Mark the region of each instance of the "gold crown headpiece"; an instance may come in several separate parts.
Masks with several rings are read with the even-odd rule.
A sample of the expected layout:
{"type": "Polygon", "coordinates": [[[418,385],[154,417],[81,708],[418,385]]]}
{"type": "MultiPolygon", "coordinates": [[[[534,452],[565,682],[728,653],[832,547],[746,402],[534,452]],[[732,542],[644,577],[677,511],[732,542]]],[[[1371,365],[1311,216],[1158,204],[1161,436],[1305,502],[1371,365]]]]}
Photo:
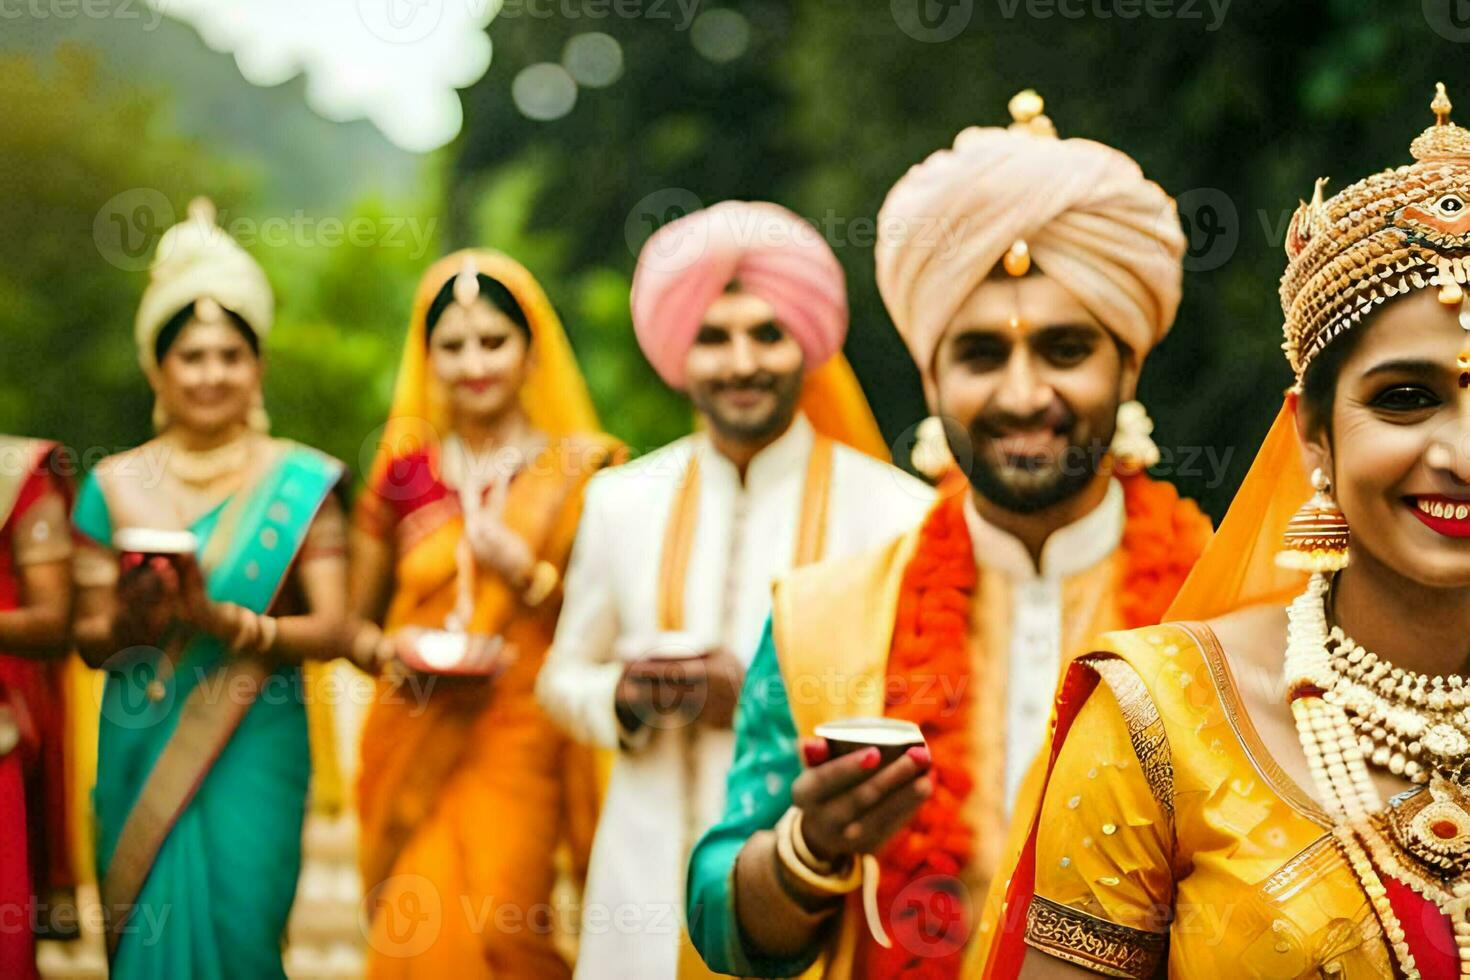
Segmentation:
{"type": "MultiPolygon", "coordinates": [[[[1451,104],[1441,83],[1431,104],[1436,122],[1411,142],[1414,163],[1371,175],[1323,201],[1325,178],[1317,180],[1312,200],[1300,204],[1287,229],[1286,248],[1289,261],[1280,285],[1286,352],[1299,384],[1314,356],[1387,299],[1430,286],[1438,287],[1440,301],[1459,306],[1470,283],[1470,131],[1450,121],[1451,104]]],[[[1461,324],[1470,330],[1470,310],[1461,310],[1461,324]]]]}

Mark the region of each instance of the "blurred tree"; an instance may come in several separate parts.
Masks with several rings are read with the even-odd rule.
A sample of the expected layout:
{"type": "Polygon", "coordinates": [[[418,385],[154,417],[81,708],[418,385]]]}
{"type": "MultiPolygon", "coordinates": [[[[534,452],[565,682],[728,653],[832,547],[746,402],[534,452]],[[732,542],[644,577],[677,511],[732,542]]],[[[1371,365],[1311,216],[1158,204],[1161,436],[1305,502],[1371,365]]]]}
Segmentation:
{"type": "MultiPolygon", "coordinates": [[[[275,432],[306,442],[342,459],[361,476],[371,464],[379,431],[386,414],[416,286],[422,270],[440,254],[439,229],[434,206],[410,207],[378,200],[362,202],[340,221],[345,228],[362,233],[358,243],[338,240],[334,230],[318,221],[304,243],[255,250],[277,290],[278,322],[270,340],[266,394],[275,432]]],[[[435,201],[435,189],[428,188],[423,196],[435,201]]]]}
{"type": "MultiPolygon", "coordinates": [[[[1451,70],[1463,52],[1448,0],[1371,7],[1349,0],[1150,0],[902,0],[854,6],[846,0],[509,0],[489,29],[497,53],[489,75],[464,93],[466,130],[408,202],[376,197],[306,221],[367,219],[375,230],[364,243],[328,241],[319,223],[282,241],[251,243],[279,291],[280,319],[270,344],[269,401],[278,432],[320,445],[358,467],[387,402],[412,292],[421,269],[451,244],[490,244],[526,261],[561,310],[608,429],[646,450],[688,430],[691,412],[646,366],[633,340],[626,299],[637,249],[656,226],[688,209],[729,197],[774,199],[812,218],[827,235],[848,273],[854,321],[848,351],[891,440],[925,414],[915,376],[872,285],[873,217],[893,180],[968,124],[1005,124],[1005,100],[1022,86],[1040,89],[1063,136],[1098,137],[1136,156],[1146,172],[1178,197],[1192,243],[1178,328],[1149,362],[1141,391],[1176,466],[1164,471],[1220,515],[1290,381],[1279,352],[1277,285],[1286,218],[1317,175],[1332,175],[1335,186],[1408,159],[1407,141],[1426,124],[1433,81],[1470,100],[1451,70]],[[611,34],[622,50],[622,74],[606,88],[581,87],[570,113],[547,123],[526,118],[512,99],[513,80],[530,64],[562,61],[568,40],[591,31],[611,34]],[[960,17],[953,32],[915,30],[915,9],[960,17]]],[[[0,316],[9,342],[0,365],[0,429],[61,437],[96,455],[147,438],[151,396],[137,371],[130,326],[156,236],[203,190],[231,217],[258,227],[288,194],[282,162],[262,152],[224,154],[177,135],[172,92],[104,73],[83,49],[65,48],[43,62],[0,54],[7,90],[6,124],[0,128],[0,316]]]]}
{"type": "Polygon", "coordinates": [[[173,132],[166,95],[104,77],[94,56],[80,47],[63,47],[44,71],[29,55],[0,56],[10,104],[0,138],[0,208],[10,225],[0,237],[0,322],[5,323],[5,354],[0,363],[0,430],[53,437],[73,445],[86,464],[151,436],[151,393],[138,367],[131,323],[160,234],[183,215],[188,199],[206,190],[219,206],[221,222],[262,262],[277,294],[278,316],[267,350],[267,400],[275,432],[310,443],[362,468],[385,412],[418,272],[439,253],[438,185],[424,188],[425,206],[366,200],[344,214],[263,214],[254,210],[259,165],[214,156],[173,132]]]}
{"type": "Polygon", "coordinates": [[[0,238],[0,321],[5,324],[4,384],[0,386],[0,430],[64,439],[94,462],[99,453],[134,444],[148,435],[152,399],[138,369],[130,328],[148,259],[159,235],[198,187],[211,186],[226,200],[242,192],[248,176],[172,135],[161,122],[162,97],[157,93],[102,83],[93,57],[78,47],[63,47],[44,73],[28,56],[5,56],[0,73],[7,81],[6,125],[0,127],[0,208],[10,228],[0,238]]]}

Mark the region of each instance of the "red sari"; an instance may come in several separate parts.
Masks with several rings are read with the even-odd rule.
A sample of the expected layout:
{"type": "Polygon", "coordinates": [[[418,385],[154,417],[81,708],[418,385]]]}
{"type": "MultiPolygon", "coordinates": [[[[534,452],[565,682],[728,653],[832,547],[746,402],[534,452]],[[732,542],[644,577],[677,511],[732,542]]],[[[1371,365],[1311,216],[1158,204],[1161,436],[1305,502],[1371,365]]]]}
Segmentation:
{"type": "MultiPolygon", "coordinates": [[[[73,889],[75,881],[69,849],[63,733],[65,724],[61,661],[34,659],[0,653],[0,708],[9,718],[0,720],[0,977],[23,978],[35,977],[35,931],[53,911],[42,904],[46,896],[73,889]]],[[[54,472],[55,445],[42,443],[9,443],[3,448],[24,454],[25,466],[10,466],[0,480],[0,505],[10,501],[0,532],[0,612],[22,606],[22,570],[27,544],[18,540],[17,529],[40,502],[59,497],[64,515],[71,491],[68,483],[54,472]]],[[[69,528],[64,526],[47,529],[46,535],[62,536],[69,554],[69,528]]]]}

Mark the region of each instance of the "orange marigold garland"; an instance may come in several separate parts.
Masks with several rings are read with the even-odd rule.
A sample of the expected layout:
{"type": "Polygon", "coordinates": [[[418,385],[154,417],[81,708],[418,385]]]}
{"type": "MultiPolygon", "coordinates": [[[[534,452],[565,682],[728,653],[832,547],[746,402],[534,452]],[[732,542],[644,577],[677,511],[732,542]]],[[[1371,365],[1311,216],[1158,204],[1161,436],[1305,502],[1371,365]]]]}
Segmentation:
{"type": "Polygon", "coordinates": [[[919,724],[931,750],[933,794],[879,855],[882,872],[878,896],[879,909],[888,911],[888,931],[896,940],[889,950],[867,941],[866,978],[956,977],[969,924],[944,930],[960,937],[949,949],[923,944],[924,956],[917,955],[913,938],[925,928],[925,915],[940,902],[951,908],[955,897],[938,893],[955,885],[959,873],[974,856],[973,832],[961,818],[962,806],[973,785],[967,748],[969,732],[969,662],[968,635],[971,601],[978,575],[963,511],[963,494],[949,495],[930,511],[901,584],[888,667],[888,715],[919,724]],[[924,683],[935,678],[950,678],[947,684],[924,683]]]}
{"type": "MultiPolygon", "coordinates": [[[[969,619],[978,573],[963,510],[963,493],[950,493],[929,512],[901,585],[888,664],[887,715],[918,723],[931,749],[934,793],[880,853],[879,909],[887,910],[887,928],[896,941],[889,950],[868,939],[862,947],[862,976],[869,979],[950,980],[958,976],[973,923],[963,920],[967,904],[956,893],[959,873],[974,859],[974,833],[961,817],[974,781],[970,764],[969,619]],[[944,684],[923,682],[943,677],[944,684]]],[[[1153,481],[1140,472],[1121,475],[1127,517],[1121,546],[1125,554],[1118,598],[1124,623],[1131,629],[1158,622],[1209,538],[1210,522],[1192,501],[1181,498],[1171,484],[1153,481]]]]}
{"type": "Polygon", "coordinates": [[[1212,535],[1212,523],[1193,500],[1181,497],[1172,483],[1153,480],[1140,472],[1119,477],[1124,489],[1126,520],[1121,547],[1126,557],[1119,586],[1118,602],[1123,621],[1129,630],[1159,623],[1212,535]]]}

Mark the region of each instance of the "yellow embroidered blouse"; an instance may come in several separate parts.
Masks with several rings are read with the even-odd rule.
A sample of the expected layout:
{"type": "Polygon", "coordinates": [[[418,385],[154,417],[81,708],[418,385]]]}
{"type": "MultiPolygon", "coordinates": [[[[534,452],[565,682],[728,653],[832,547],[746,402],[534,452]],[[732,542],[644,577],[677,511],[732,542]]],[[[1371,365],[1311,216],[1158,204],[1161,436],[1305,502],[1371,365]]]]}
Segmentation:
{"type": "Polygon", "coordinates": [[[1153,977],[1166,959],[1170,977],[1393,977],[1392,955],[1371,905],[1329,832],[1327,815],[1271,759],[1244,710],[1239,692],[1214,634],[1200,624],[1167,625],[1106,635],[1084,663],[1101,677],[1097,687],[1076,712],[1043,797],[1036,839],[1035,892],[1026,915],[1026,943],[1047,953],[1111,976],[1153,977]]]}

